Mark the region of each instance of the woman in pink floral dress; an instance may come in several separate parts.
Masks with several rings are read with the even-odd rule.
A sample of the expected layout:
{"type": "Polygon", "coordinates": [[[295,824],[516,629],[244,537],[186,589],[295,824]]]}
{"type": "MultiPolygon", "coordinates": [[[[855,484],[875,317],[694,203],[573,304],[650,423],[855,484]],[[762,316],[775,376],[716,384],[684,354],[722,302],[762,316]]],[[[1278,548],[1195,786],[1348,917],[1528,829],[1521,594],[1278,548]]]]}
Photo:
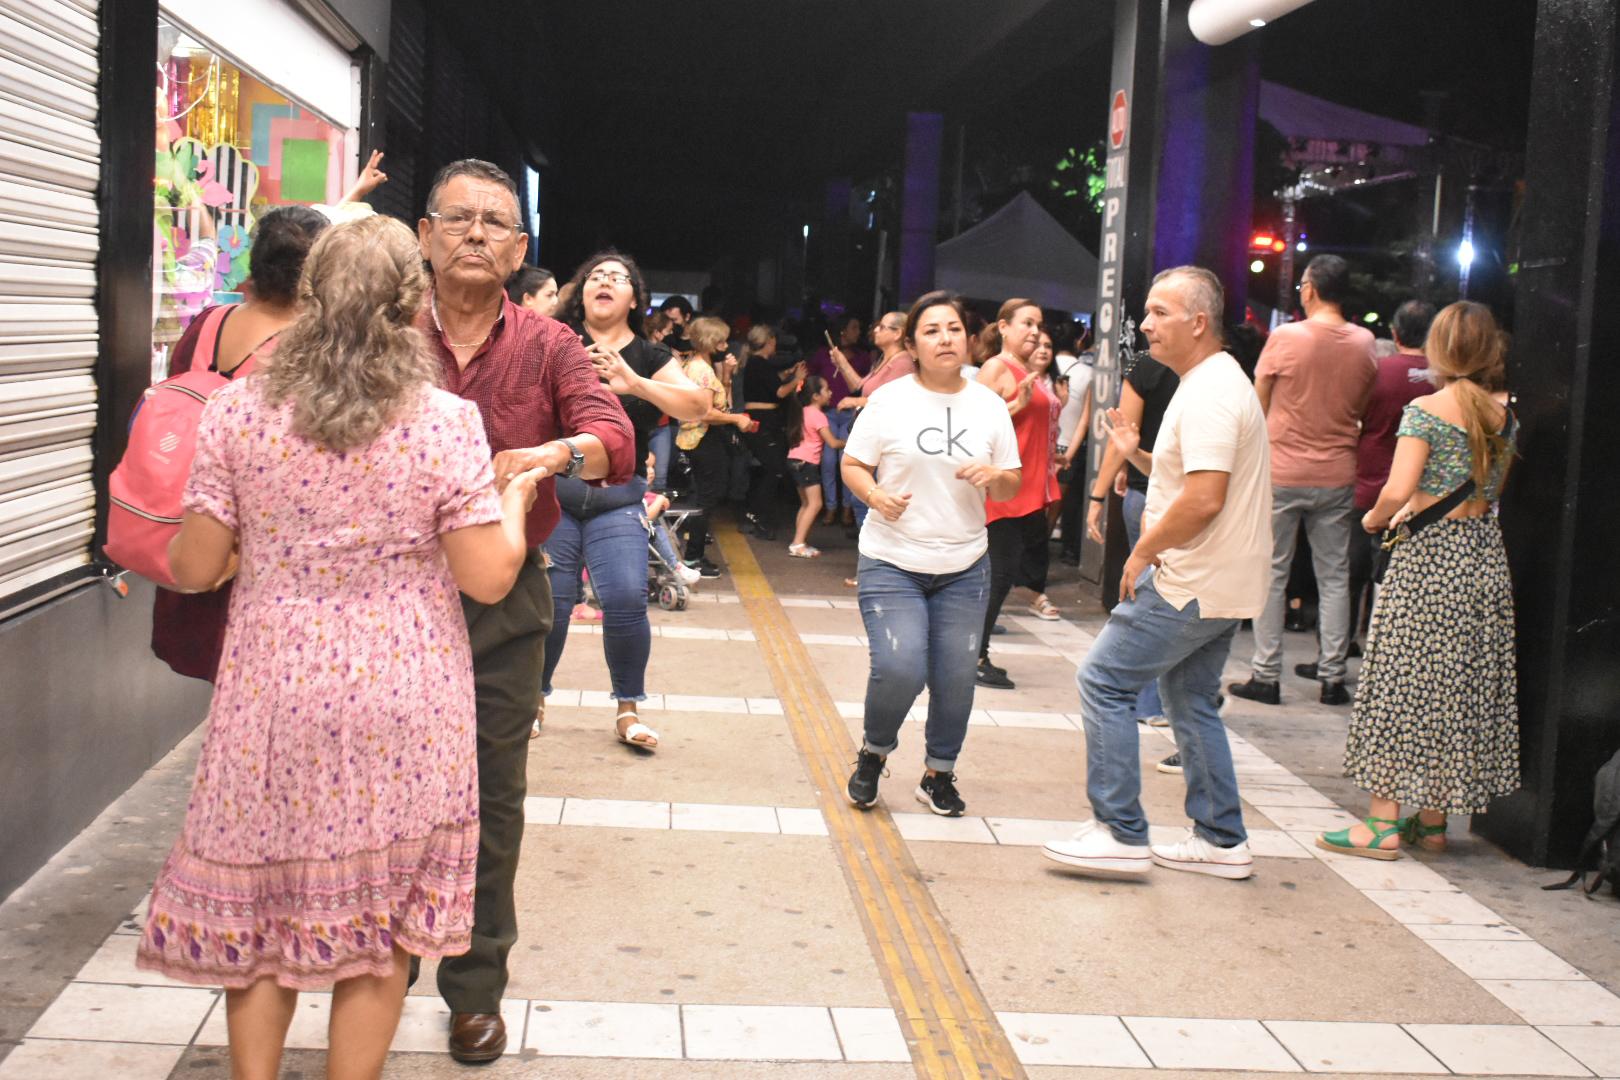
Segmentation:
{"type": "Polygon", "coordinates": [[[298,990],[333,986],[329,1077],[378,1077],[402,1007],[409,958],[456,955],[468,949],[479,829],[473,684],[468,639],[457,590],[492,604],[508,592],[525,555],[523,521],[540,469],[495,494],[489,451],[476,406],[433,387],[435,364],[412,325],[426,285],[415,237],[396,220],[374,217],[327,231],[311,252],[300,288],[301,314],[264,370],[219,391],[203,413],[181,531],[170,547],[171,568],[183,589],[215,588],[239,568],[207,731],[183,831],[156,884],[137,964],[182,981],[225,986],[234,1078],[274,1078],[298,990]]]}

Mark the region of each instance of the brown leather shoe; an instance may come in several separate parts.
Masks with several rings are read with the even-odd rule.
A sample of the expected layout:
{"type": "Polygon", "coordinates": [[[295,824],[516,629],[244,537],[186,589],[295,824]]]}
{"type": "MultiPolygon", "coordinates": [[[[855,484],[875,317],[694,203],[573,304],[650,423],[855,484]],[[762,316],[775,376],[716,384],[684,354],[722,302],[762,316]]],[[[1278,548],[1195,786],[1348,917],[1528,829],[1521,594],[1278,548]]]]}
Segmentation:
{"type": "Polygon", "coordinates": [[[486,1063],[499,1059],[507,1046],[507,1037],[504,1022],[500,1014],[464,1013],[452,1013],[449,1040],[449,1053],[454,1060],[469,1064],[486,1063]]]}

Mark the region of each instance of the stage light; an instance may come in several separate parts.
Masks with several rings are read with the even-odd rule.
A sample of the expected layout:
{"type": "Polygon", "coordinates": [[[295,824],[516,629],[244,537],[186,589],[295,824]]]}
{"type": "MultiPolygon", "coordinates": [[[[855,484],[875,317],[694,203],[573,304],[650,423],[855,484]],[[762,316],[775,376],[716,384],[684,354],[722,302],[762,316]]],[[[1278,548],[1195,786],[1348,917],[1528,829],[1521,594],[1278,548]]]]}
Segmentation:
{"type": "Polygon", "coordinates": [[[1457,249],[1457,259],[1460,267],[1464,269],[1470,268],[1476,254],[1471,240],[1464,239],[1457,249]]]}
{"type": "Polygon", "coordinates": [[[1280,239],[1273,241],[1272,250],[1277,253],[1282,253],[1286,248],[1286,242],[1280,239]]]}
{"type": "Polygon", "coordinates": [[[1300,253],[1305,253],[1308,249],[1308,244],[1302,240],[1296,244],[1296,251],[1300,253]]]}
{"type": "Polygon", "coordinates": [[[1257,29],[1262,28],[1266,25],[1266,20],[1259,18],[1254,18],[1248,21],[1250,26],[1257,29]]]}
{"type": "Polygon", "coordinates": [[[1260,259],[1256,259],[1250,263],[1250,269],[1252,273],[1258,274],[1264,271],[1265,267],[1264,261],[1260,259]]]}
{"type": "Polygon", "coordinates": [[[1377,323],[1379,320],[1379,315],[1375,312],[1368,312],[1364,318],[1364,322],[1371,324],[1377,323]]]}
{"type": "Polygon", "coordinates": [[[1260,232],[1254,234],[1251,240],[1251,247],[1257,250],[1266,250],[1271,248],[1275,242],[1275,237],[1268,232],[1260,232]]]}

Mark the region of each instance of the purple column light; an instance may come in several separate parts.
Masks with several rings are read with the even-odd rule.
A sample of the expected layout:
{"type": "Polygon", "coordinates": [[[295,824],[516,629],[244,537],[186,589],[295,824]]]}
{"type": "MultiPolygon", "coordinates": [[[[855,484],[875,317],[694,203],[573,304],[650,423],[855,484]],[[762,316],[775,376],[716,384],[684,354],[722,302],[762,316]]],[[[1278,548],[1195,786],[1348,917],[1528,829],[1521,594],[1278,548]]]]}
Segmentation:
{"type": "Polygon", "coordinates": [[[943,140],[943,115],[936,113],[909,113],[907,117],[899,258],[899,290],[902,306],[934,287],[935,256],[940,190],[940,170],[943,140]]]}

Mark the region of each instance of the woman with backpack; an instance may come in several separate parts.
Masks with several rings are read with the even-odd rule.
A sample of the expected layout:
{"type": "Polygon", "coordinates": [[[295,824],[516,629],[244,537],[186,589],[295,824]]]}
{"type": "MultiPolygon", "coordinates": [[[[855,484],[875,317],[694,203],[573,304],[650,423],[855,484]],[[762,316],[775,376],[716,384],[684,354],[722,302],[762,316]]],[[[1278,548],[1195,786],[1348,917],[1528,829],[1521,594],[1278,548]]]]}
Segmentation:
{"type": "Polygon", "coordinates": [[[542,468],[517,476],[497,495],[487,439],[476,406],[434,387],[441,371],[414,324],[428,285],[417,238],[403,223],[378,215],[328,230],[312,249],[300,284],[299,313],[262,369],[215,392],[202,415],[180,531],[168,548],[171,572],[182,589],[209,589],[238,574],[217,682],[184,827],[155,884],[136,965],[185,982],[224,987],[233,1076],[274,1077],[300,990],[332,987],[327,1077],[378,1078],[401,1013],[410,957],[458,956],[469,948],[480,824],[475,699],[468,632],[459,593],[489,605],[507,594],[527,556],[525,521],[542,468]]]}
{"type": "Polygon", "coordinates": [[[1402,840],[1430,851],[1445,850],[1446,815],[1483,812],[1492,799],[1515,792],[1520,785],[1514,606],[1501,530],[1494,509],[1514,453],[1514,421],[1505,384],[1506,341],[1488,307],[1461,301],[1438,313],[1424,349],[1441,390],[1405,406],[1389,478],[1361,525],[1371,535],[1400,523],[1381,588],[1348,735],[1345,773],[1373,796],[1364,823],[1318,836],[1317,846],[1345,854],[1386,860],[1398,858],[1402,840]],[[1403,804],[1415,812],[1400,819],[1403,804]]]}

